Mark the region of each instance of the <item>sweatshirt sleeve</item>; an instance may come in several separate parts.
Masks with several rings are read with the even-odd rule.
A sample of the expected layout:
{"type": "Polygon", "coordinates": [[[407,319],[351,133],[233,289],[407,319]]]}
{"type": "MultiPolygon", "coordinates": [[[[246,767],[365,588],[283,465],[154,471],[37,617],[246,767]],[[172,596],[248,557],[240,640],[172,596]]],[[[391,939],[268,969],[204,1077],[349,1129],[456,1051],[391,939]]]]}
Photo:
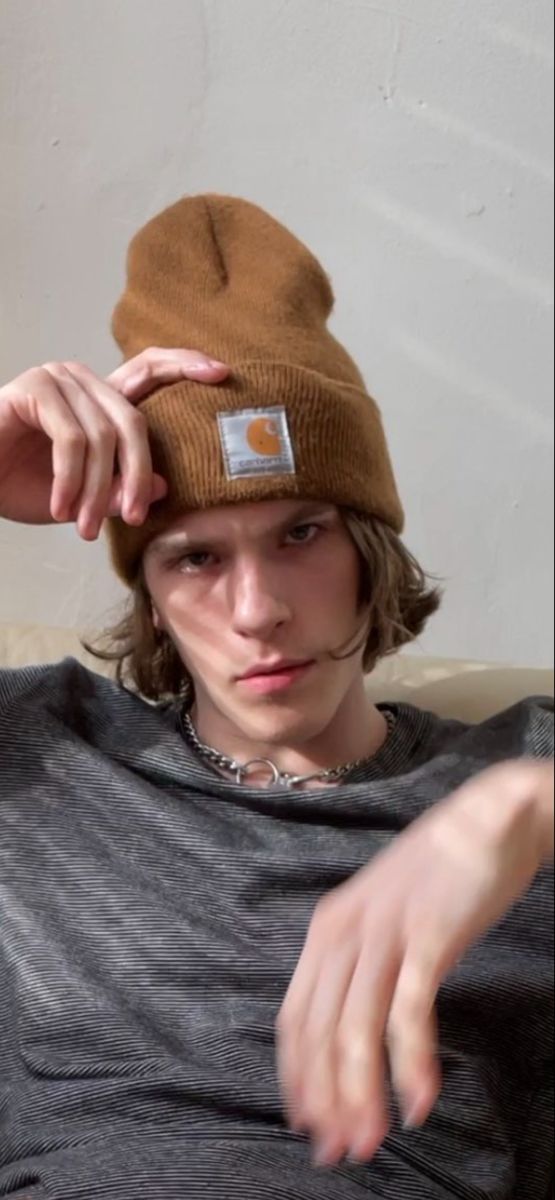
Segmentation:
{"type": "Polygon", "coordinates": [[[524,708],[527,712],[528,718],[525,737],[527,750],[531,756],[544,759],[554,758],[554,732],[555,728],[554,715],[554,699],[548,696],[534,696],[524,701],[524,708]]]}
{"type": "Polygon", "coordinates": [[[0,669],[0,716],[7,712],[16,704],[20,703],[27,695],[31,696],[41,684],[48,685],[48,679],[53,671],[52,666],[37,666],[17,668],[0,669]]]}

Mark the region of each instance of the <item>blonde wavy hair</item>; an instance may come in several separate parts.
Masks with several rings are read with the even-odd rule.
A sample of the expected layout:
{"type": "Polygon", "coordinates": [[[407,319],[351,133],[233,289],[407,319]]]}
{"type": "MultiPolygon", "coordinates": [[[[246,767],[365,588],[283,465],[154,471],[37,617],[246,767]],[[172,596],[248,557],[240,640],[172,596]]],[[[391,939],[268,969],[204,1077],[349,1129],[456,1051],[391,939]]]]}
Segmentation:
{"type": "MultiPolygon", "coordinates": [[[[417,638],[440,605],[442,594],[393,530],[378,519],[344,509],[342,518],[358,551],[361,566],[359,596],[360,622],[348,644],[338,648],[331,656],[338,659],[353,656],[364,646],[363,668],[369,674],[381,659],[417,638]]],[[[181,698],[186,702],[194,696],[192,679],[169,636],[154,627],[150,597],[142,571],[133,588],[123,616],[92,643],[84,643],[87,650],[100,660],[114,664],[116,678],[120,685],[154,702],[169,702],[181,698]]]]}

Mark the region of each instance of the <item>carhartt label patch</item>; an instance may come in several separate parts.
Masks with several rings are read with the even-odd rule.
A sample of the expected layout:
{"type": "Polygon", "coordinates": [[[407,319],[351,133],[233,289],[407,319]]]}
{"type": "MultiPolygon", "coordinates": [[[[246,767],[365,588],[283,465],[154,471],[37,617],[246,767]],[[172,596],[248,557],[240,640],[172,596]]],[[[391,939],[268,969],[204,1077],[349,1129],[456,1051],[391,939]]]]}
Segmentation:
{"type": "Polygon", "coordinates": [[[229,479],[270,474],[295,474],[296,466],[285,407],[273,407],[268,409],[256,409],[219,413],[218,422],[227,475],[229,479]]]}

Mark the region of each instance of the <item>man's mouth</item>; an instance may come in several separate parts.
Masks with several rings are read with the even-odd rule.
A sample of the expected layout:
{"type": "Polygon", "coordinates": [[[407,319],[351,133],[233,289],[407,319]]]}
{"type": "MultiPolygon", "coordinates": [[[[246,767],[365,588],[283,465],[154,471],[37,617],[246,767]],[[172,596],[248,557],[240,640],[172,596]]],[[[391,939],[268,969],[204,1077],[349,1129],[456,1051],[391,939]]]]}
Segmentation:
{"type": "Polygon", "coordinates": [[[238,683],[252,691],[262,693],[283,690],[291,686],[306,674],[314,664],[314,660],[277,660],[277,661],[257,664],[238,679],[238,683]]]}

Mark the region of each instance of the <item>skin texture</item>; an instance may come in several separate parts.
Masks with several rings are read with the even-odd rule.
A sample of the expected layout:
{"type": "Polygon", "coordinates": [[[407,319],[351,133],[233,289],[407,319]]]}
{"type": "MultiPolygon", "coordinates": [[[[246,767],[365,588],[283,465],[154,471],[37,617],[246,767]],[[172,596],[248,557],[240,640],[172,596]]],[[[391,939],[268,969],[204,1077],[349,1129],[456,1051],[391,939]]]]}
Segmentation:
{"type": "Polygon", "coordinates": [[[313,1134],[316,1163],[329,1166],[346,1155],[369,1162],[388,1132],[390,1121],[385,1092],[385,1057],[388,1053],[393,1083],[409,1126],[422,1125],[435,1105],[441,1086],[437,1057],[435,1005],[440,984],[464,953],[525,892],[540,867],[553,853],[553,763],[519,760],[484,771],[413,825],[384,853],[342,887],[323,899],[314,916],[301,959],[278,1019],[278,1054],[280,1074],[292,1125],[313,1134]]]}
{"type": "Polygon", "coordinates": [[[97,540],[104,518],[119,515],[130,525],[142,525],[152,503],[166,494],[166,482],[153,472],[146,422],[135,406],[156,387],[186,378],[216,384],[226,378],[230,370],[195,351],[159,349],[153,346],[115,370],[106,380],[80,362],[51,362],[29,369],[0,389],[0,517],[31,524],[74,523],[83,540],[97,540]]]}
{"type": "Polygon", "coordinates": [[[387,724],[365,696],[361,649],[341,661],[332,661],[330,655],[360,632],[363,624],[357,605],[359,566],[358,554],[336,508],[330,505],[287,500],[226,506],[185,516],[149,547],[145,556],[145,578],[154,608],[155,621],[170,635],[195,682],[194,722],[202,739],[241,761],[270,756],[280,768],[294,774],[305,774],[371,755],[384,740],[387,724]],[[313,662],[306,674],[277,690],[266,691],[266,681],[240,679],[248,670],[280,661],[313,662]]]}
{"type": "MultiPolygon", "coordinates": [[[[442,979],[464,953],[525,891],[542,863],[553,855],[553,764],[520,759],[483,772],[413,825],[383,854],[319,904],[307,933],[306,944],[277,1021],[278,1067],[290,1123],[314,1137],[316,1163],[329,1166],[347,1153],[364,1161],[371,1159],[389,1129],[384,1082],[385,1059],[388,1054],[393,1082],[411,1125],[423,1123],[435,1104],[441,1084],[436,1058],[435,1002],[442,979]]],[[[180,537],[181,547],[149,547],[144,566],[156,623],[169,632],[196,684],[194,719],[201,737],[239,760],[269,755],[283,770],[303,774],[374,753],[386,737],[385,720],[365,697],[361,650],[338,662],[328,656],[351,638],[358,625],[358,557],[335,508],[285,501],[230,507],[189,515],[164,534],[180,537]],[[309,671],[269,691],[266,683],[240,683],[237,677],[256,664],[269,665],[281,658],[314,662],[309,671]]],[[[153,472],[146,425],[135,405],[156,387],[185,378],[216,384],[228,376],[229,368],[193,351],[152,347],[102,380],[80,362],[49,363],[28,371],[0,389],[0,516],[28,523],[74,522],[82,539],[95,540],[107,515],[121,515],[130,525],[143,523],[151,503],[165,495],[166,482],[153,472]]]]}
{"type": "MultiPolygon", "coordinates": [[[[368,1162],[388,1134],[390,1119],[386,1097],[386,1054],[395,1088],[410,1126],[425,1122],[440,1093],[435,1012],[437,994],[443,979],[464,953],[521,896],[552,851],[553,768],[550,764],[516,760],[481,774],[409,828],[385,853],[319,904],[308,932],[305,947],[277,1022],[278,1066],[290,1124],[313,1135],[316,1164],[330,1166],[346,1155],[368,1162]]],[[[321,656],[353,631],[357,621],[358,565],[356,554],[337,511],[285,501],[225,507],[183,518],[146,554],[145,573],[157,624],[169,633],[195,681],[194,721],[203,740],[244,762],[254,756],[270,756],[282,769],[300,773],[373,752],[385,737],[365,696],[361,652],[339,663],[321,656]],[[254,663],[279,657],[316,660],[316,666],[305,678],[275,695],[246,691],[236,678],[254,663]]]]}

